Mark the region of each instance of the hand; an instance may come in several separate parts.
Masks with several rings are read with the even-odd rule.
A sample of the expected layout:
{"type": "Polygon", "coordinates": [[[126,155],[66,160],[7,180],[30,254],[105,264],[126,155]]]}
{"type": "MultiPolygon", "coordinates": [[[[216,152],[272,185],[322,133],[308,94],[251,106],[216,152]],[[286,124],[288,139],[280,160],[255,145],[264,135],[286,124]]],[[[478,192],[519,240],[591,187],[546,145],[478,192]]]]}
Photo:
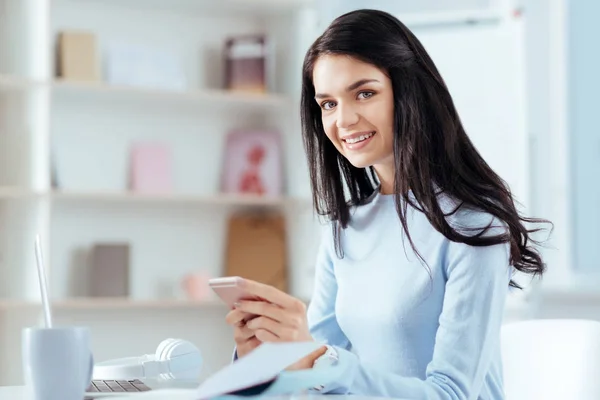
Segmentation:
{"type": "Polygon", "coordinates": [[[306,305],[301,301],[271,286],[250,280],[244,279],[241,284],[245,292],[265,300],[261,301],[243,300],[235,305],[235,311],[241,312],[234,319],[239,318],[243,315],[256,315],[254,319],[246,323],[245,327],[251,331],[245,331],[247,335],[253,334],[260,342],[283,342],[314,341],[309,331],[306,313],[306,305]]]}
{"type": "Polygon", "coordinates": [[[296,370],[309,369],[313,368],[315,362],[321,355],[325,354],[327,350],[327,346],[321,346],[321,347],[301,359],[295,363],[287,367],[286,370],[291,371],[296,370]]]}
{"type": "MultiPolygon", "coordinates": [[[[250,330],[249,334],[254,333],[254,337],[260,342],[279,342],[314,341],[309,331],[306,313],[306,306],[303,302],[271,286],[250,280],[244,279],[242,283],[244,290],[248,293],[264,300],[260,301],[247,300],[238,302],[231,314],[239,311],[238,317],[252,315],[253,319],[247,322],[245,328],[250,330]]],[[[327,347],[323,346],[286,368],[286,370],[296,370],[313,368],[314,361],[326,351],[327,347]]]]}
{"type": "Polygon", "coordinates": [[[238,357],[241,358],[249,353],[261,344],[261,341],[256,338],[255,332],[247,327],[247,321],[251,320],[254,316],[239,310],[234,309],[227,314],[226,318],[226,322],[234,328],[234,339],[236,346],[236,352],[238,357]]]}

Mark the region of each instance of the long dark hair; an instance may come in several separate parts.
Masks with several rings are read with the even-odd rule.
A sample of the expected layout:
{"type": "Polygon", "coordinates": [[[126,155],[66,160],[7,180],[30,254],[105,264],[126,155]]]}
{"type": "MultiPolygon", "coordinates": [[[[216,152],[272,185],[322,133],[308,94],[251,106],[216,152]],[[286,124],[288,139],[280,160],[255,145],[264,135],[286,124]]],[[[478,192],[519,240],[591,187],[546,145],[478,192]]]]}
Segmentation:
{"type": "MultiPolygon", "coordinates": [[[[401,223],[413,249],[423,261],[410,236],[407,225],[407,206],[411,205],[424,213],[434,228],[450,240],[476,246],[486,246],[510,242],[510,264],[518,271],[536,276],[544,274],[545,266],[540,255],[532,245],[537,243],[531,236],[540,229],[528,229],[525,224],[548,221],[520,216],[508,185],[494,172],[477,151],[464,130],[450,94],[436,67],[420,42],[406,26],[386,12],[375,10],[357,10],[338,17],[313,44],[308,51],[304,61],[302,77],[301,111],[303,138],[309,166],[314,204],[318,213],[329,217],[333,222],[336,249],[339,253],[339,228],[346,228],[350,218],[350,208],[363,202],[377,190],[377,178],[372,168],[356,168],[338,151],[327,137],[322,124],[320,106],[314,101],[315,91],[312,79],[313,68],[318,57],[328,54],[346,55],[371,64],[385,72],[391,79],[394,95],[394,141],[393,148],[395,167],[394,195],[396,207],[401,223]],[[440,191],[448,195],[459,204],[491,214],[507,227],[501,234],[489,235],[490,224],[473,235],[463,234],[452,227],[438,201],[440,191]]],[[[512,279],[509,285],[520,288],[512,279]]]]}

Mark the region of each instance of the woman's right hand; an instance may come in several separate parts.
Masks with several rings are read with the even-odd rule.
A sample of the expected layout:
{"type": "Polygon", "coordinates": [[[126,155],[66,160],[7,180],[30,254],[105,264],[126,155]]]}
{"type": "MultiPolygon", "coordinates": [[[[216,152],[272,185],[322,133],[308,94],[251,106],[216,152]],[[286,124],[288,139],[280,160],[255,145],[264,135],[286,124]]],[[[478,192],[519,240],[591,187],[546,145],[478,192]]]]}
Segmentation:
{"type": "Polygon", "coordinates": [[[253,331],[246,326],[246,322],[253,318],[251,315],[245,312],[235,309],[227,313],[226,320],[227,324],[231,325],[234,329],[233,333],[236,349],[237,357],[240,358],[249,353],[261,344],[261,343],[255,336],[253,331]]]}

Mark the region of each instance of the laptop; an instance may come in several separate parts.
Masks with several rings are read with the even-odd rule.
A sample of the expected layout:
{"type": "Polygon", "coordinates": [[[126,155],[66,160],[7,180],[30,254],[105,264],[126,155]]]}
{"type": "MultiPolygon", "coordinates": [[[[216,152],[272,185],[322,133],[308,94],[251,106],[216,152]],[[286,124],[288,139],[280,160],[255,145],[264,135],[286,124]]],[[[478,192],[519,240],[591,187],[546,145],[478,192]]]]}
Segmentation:
{"type": "Polygon", "coordinates": [[[153,390],[141,380],[135,379],[133,380],[93,380],[90,386],[86,390],[86,394],[85,399],[92,399],[108,393],[120,393],[118,394],[143,392],[153,390]]]}
{"type": "Polygon", "coordinates": [[[86,390],[84,400],[90,400],[111,397],[123,396],[129,394],[137,394],[159,389],[196,389],[201,381],[197,380],[189,380],[177,379],[169,380],[147,379],[111,380],[106,380],[94,379],[90,385],[86,390]]]}

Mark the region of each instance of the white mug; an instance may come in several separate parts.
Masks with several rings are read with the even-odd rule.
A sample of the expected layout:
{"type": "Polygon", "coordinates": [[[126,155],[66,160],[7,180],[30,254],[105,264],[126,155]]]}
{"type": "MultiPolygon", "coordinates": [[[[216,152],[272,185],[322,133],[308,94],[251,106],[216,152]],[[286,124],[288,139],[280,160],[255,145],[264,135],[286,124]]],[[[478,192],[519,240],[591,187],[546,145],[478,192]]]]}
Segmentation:
{"type": "Polygon", "coordinates": [[[80,400],[84,398],[85,391],[91,383],[94,363],[91,350],[89,329],[82,327],[57,327],[55,328],[25,328],[22,333],[22,355],[24,378],[27,389],[34,400],[80,400]]]}

